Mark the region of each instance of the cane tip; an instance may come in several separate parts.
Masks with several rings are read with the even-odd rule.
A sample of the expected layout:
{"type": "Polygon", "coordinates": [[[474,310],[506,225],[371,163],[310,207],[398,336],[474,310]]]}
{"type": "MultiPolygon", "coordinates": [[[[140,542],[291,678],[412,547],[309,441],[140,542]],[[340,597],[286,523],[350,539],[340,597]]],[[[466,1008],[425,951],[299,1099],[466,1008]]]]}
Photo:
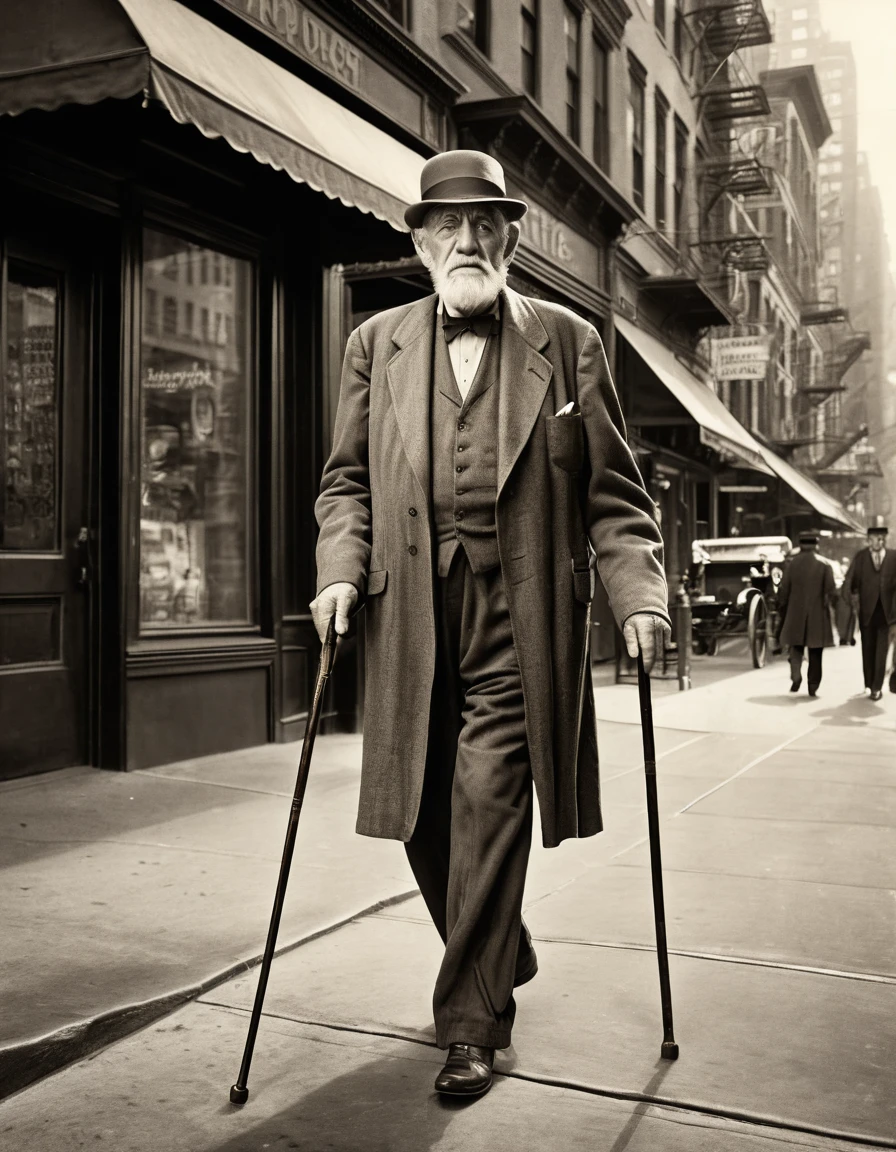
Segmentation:
{"type": "Polygon", "coordinates": [[[679,1055],[679,1047],[677,1043],[669,1041],[662,1042],[661,1051],[661,1058],[669,1060],[677,1060],[679,1055]]]}
{"type": "Polygon", "coordinates": [[[249,1093],[247,1087],[242,1087],[234,1083],[230,1090],[230,1100],[232,1104],[241,1106],[246,1103],[249,1093]]]}

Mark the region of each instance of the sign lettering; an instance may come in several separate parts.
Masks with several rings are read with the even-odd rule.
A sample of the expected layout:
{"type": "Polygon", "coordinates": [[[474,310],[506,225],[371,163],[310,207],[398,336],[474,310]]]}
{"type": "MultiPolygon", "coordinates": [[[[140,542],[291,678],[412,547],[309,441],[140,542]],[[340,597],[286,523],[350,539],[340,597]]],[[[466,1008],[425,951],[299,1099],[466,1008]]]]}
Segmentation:
{"type": "Polygon", "coordinates": [[[361,91],[361,55],[348,41],[295,0],[225,0],[228,4],[274,34],[297,53],[322,70],[327,72],[355,91],[361,91]]]}
{"type": "Polygon", "coordinates": [[[712,362],[715,378],[719,381],[744,380],[762,380],[766,377],[770,355],[770,345],[768,337],[761,336],[715,338],[712,342],[712,362]]]}

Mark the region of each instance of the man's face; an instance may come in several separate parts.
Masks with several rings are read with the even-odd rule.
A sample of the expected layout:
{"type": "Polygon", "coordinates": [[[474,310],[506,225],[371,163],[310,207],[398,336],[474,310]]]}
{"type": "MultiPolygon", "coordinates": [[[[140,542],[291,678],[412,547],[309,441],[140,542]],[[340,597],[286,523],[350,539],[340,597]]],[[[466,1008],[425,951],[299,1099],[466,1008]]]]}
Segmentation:
{"type": "Polygon", "coordinates": [[[870,536],[870,544],[871,550],[876,552],[884,550],[886,543],[886,535],[880,533],[876,533],[870,536]]]}
{"type": "Polygon", "coordinates": [[[460,315],[469,315],[489,308],[506,284],[507,268],[516,245],[518,229],[509,227],[498,208],[490,205],[434,207],[427,215],[422,228],[415,230],[414,241],[432,279],[434,287],[449,310],[460,315]]]}

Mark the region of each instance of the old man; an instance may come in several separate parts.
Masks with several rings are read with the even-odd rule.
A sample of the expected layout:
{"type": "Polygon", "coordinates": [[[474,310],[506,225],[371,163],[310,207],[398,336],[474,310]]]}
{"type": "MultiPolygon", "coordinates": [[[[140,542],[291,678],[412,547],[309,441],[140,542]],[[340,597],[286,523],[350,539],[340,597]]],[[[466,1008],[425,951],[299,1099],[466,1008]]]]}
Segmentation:
{"type": "Polygon", "coordinates": [[[513,989],[534,976],[538,965],[521,913],[532,826],[534,783],[545,846],[601,831],[597,746],[588,652],[595,561],[631,655],[642,652],[648,667],[670,634],[661,537],[626,437],[622,415],[598,334],[592,326],[561,306],[520,296],[505,285],[527,204],[506,195],[502,166],[485,154],[460,149],[435,156],[421,170],[421,199],[405,213],[417,251],[432,277],[434,296],[375,315],[352,333],[347,347],[332,452],[324,470],[319,498],[318,593],[311,610],[322,636],[333,613],[341,635],[353,610],[364,603],[367,651],[363,761],[357,832],[404,841],[410,863],[445,949],[433,999],[437,1043],[449,1053],[435,1086],[440,1093],[473,1097],[491,1085],[494,1051],[509,1045],[515,1012],[513,989]]]}

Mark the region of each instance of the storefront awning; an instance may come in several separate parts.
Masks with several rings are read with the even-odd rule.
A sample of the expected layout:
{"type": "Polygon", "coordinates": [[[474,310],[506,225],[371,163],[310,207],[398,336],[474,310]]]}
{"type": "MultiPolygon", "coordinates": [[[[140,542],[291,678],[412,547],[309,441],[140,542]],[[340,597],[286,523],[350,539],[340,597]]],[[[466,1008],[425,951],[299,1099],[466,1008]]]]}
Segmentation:
{"type": "Polygon", "coordinates": [[[67,103],[92,104],[107,98],[127,98],[143,92],[161,101],[177,122],[192,124],[208,137],[222,137],[234,148],[345,204],[369,212],[404,232],[403,208],[419,196],[419,175],[425,159],[288,71],[174,0],[83,0],[31,0],[4,13],[0,53],[0,113],[15,114],[31,108],[53,109],[67,103]]]}
{"type": "Polygon", "coordinates": [[[851,529],[864,532],[862,525],[846,511],[842,504],[824,490],[811,478],[764,446],[760,445],[764,459],[775,474],[796,493],[798,497],[816,511],[821,516],[851,529]]]}
{"type": "Polygon", "coordinates": [[[674,353],[653,336],[618,315],[614,321],[618,332],[641,358],[699,426],[701,441],[710,447],[730,454],[755,470],[771,475],[773,470],[764,459],[762,446],[735,418],[711,389],[704,384],[677,359],[674,353]]]}
{"type": "Polygon", "coordinates": [[[777,455],[749,433],[728,410],[714,392],[701,382],[657,339],[618,315],[615,320],[617,330],[698,424],[702,442],[711,447],[729,452],[756,470],[776,476],[795,492],[798,497],[824,518],[852,529],[864,530],[839,502],[822,489],[814,480],[777,455]]]}

